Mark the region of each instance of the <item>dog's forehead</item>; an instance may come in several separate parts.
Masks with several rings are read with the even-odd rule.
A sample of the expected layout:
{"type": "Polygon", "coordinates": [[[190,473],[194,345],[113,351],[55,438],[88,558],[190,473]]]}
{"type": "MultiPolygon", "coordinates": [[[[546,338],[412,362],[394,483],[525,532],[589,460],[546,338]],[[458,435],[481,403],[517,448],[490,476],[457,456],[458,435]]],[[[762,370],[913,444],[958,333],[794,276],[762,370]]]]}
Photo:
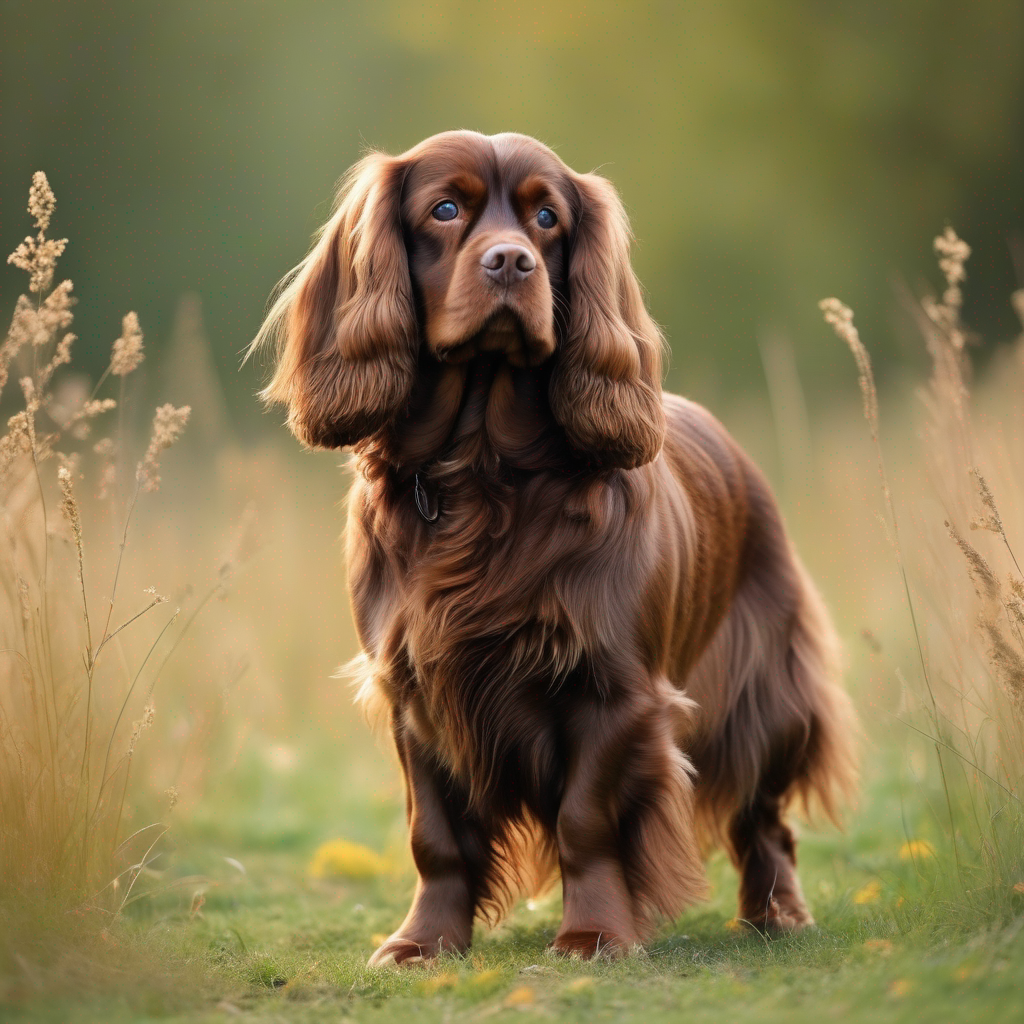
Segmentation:
{"type": "Polygon", "coordinates": [[[513,188],[526,179],[537,176],[559,180],[568,170],[558,156],[546,146],[531,137],[514,133],[505,133],[489,136],[467,131],[453,131],[431,136],[400,157],[410,164],[410,181],[415,184],[435,183],[443,179],[459,175],[474,175],[486,186],[499,182],[513,188]]]}

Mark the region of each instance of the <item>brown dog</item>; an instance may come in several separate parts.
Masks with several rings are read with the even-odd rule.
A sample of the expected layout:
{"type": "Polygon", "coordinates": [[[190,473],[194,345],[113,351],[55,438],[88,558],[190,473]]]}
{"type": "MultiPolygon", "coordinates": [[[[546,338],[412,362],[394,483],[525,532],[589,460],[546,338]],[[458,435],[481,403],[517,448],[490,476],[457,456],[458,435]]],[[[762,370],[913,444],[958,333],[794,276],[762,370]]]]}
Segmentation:
{"type": "Polygon", "coordinates": [[[795,870],[795,842],[781,815],[793,797],[816,797],[830,815],[854,785],[854,714],[836,679],[836,647],[826,611],[786,537],[774,500],[759,472],[709,412],[661,390],[662,337],[646,310],[629,261],[627,219],[610,182],[574,173],[547,147],[525,136],[451,132],[432,137],[401,156],[368,155],[346,177],[337,208],[310,254],[289,278],[256,341],[276,340],[279,359],[265,398],[287,405],[291,430],[308,446],[355,449],[347,550],[354,615],[363,647],[361,699],[386,711],[406,781],[411,845],[420,880],[407,918],[370,961],[402,963],[469,946],[475,916],[494,923],[518,897],[561,875],[565,915],[552,947],[562,953],[619,954],[648,937],[659,915],[671,918],[705,893],[701,853],[715,840],[725,843],[741,876],[739,917],[761,928],[792,931],[812,923],[795,870]]]}

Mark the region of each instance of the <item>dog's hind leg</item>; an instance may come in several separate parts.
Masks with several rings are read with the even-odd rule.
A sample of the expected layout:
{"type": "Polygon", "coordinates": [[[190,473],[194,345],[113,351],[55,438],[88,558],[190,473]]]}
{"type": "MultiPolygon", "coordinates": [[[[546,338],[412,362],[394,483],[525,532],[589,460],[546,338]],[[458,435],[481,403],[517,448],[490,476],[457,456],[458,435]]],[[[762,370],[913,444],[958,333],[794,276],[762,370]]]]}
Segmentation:
{"type": "Polygon", "coordinates": [[[792,831],[781,819],[782,797],[770,777],[766,777],[764,785],[752,803],[735,814],[729,826],[729,839],[732,856],[740,875],[738,919],[765,931],[783,932],[799,930],[815,923],[805,901],[796,869],[796,843],[792,831]]]}
{"type": "Polygon", "coordinates": [[[795,615],[782,634],[783,643],[764,643],[765,659],[749,693],[759,711],[762,742],[754,791],[740,792],[728,828],[729,845],[740,874],[740,917],[769,931],[793,931],[814,923],[797,879],[794,835],[781,818],[784,810],[795,798],[806,806],[818,803],[835,821],[840,799],[851,795],[856,779],[854,746],[859,732],[849,699],[837,684],[838,667],[831,627],[819,597],[797,561],[793,562],[798,589],[795,615]]]}
{"type": "Polygon", "coordinates": [[[688,682],[687,692],[701,707],[702,719],[693,748],[698,774],[698,810],[712,837],[724,841],[741,876],[739,917],[767,930],[793,931],[813,923],[796,874],[795,840],[782,815],[795,800],[810,808],[817,804],[835,821],[842,801],[852,796],[856,782],[856,742],[859,731],[851,703],[839,684],[838,642],[821,599],[789,544],[768,495],[761,491],[751,524],[746,555],[746,572],[726,620],[688,682]]]}

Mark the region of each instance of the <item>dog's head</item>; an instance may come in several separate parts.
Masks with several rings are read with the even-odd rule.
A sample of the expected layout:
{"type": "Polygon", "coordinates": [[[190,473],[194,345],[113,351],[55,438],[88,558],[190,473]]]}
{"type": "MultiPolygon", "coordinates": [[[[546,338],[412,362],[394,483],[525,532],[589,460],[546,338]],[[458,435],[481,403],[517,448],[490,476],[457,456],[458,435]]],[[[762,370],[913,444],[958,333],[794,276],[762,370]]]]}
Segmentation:
{"type": "Polygon", "coordinates": [[[264,398],[287,405],[290,427],[303,442],[314,447],[343,447],[392,429],[406,413],[422,356],[441,362],[464,362],[483,351],[499,352],[514,367],[535,367],[552,360],[548,398],[551,412],[575,450],[607,466],[634,467],[652,460],[660,449],[665,429],[661,403],[661,336],[647,312],[629,261],[629,226],[617,195],[607,179],[574,173],[548,148],[526,136],[449,132],[432,137],[397,158],[374,152],[358,163],[344,179],[335,211],[309,255],[292,274],[254,344],[274,337],[280,357],[264,398]]]}

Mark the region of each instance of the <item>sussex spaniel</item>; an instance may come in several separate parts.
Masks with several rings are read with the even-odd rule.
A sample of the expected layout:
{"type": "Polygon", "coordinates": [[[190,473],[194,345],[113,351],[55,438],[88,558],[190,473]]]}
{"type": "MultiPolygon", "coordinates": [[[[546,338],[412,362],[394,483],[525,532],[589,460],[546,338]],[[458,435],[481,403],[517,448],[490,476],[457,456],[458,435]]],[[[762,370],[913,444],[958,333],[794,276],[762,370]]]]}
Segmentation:
{"type": "Polygon", "coordinates": [[[406,782],[408,821],[418,882],[409,915],[372,956],[371,964],[418,962],[443,950],[467,950],[476,916],[493,924],[518,897],[561,877],[564,911],[552,948],[560,953],[617,955],[648,938],[659,917],[673,918],[705,893],[702,857],[713,842],[724,843],[741,877],[739,917],[767,931],[790,931],[812,924],[795,870],[795,839],[781,816],[793,798],[816,799],[830,815],[854,783],[853,713],[837,681],[836,646],[827,613],[788,539],[766,480],[705,409],[661,390],[662,341],[630,265],[628,223],[615,189],[604,177],[573,172],[551,150],[527,136],[462,132],[435,135],[399,157],[369,154],[344,179],[336,209],[309,255],[287,280],[256,341],[276,341],[279,359],[264,398],[287,406],[290,430],[309,447],[354,449],[346,548],[352,604],[362,646],[360,699],[385,712],[406,782]]]}

